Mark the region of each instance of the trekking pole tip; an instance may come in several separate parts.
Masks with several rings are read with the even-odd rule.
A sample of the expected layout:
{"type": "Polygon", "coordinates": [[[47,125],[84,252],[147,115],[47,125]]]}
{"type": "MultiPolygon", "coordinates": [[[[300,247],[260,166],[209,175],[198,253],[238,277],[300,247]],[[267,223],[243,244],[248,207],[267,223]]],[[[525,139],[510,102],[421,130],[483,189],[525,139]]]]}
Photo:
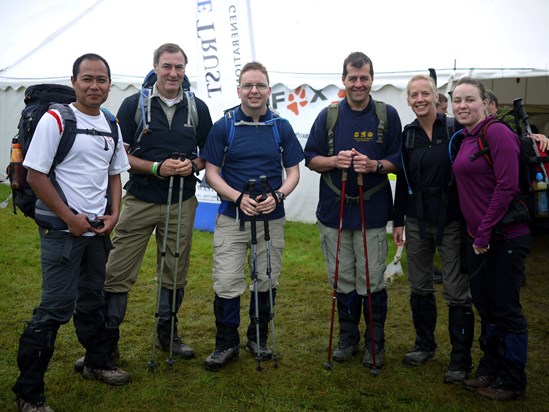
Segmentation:
{"type": "Polygon", "coordinates": [[[327,370],[331,370],[332,366],[332,363],[328,361],[326,362],[325,362],[324,366],[327,370]]]}
{"type": "Polygon", "coordinates": [[[372,376],[376,377],[378,376],[380,372],[378,368],[375,367],[371,369],[371,372],[372,376]]]}

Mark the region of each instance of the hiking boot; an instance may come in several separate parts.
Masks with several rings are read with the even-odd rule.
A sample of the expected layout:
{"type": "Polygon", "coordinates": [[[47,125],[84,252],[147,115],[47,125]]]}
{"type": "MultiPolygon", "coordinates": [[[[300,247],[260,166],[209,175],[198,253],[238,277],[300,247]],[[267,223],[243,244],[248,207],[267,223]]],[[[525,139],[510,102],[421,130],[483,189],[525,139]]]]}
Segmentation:
{"type": "Polygon", "coordinates": [[[335,361],[339,362],[343,362],[349,360],[358,350],[360,345],[356,344],[346,346],[344,345],[340,342],[337,347],[333,353],[332,357],[335,361]]]}
{"type": "Polygon", "coordinates": [[[16,398],[15,401],[17,410],[21,412],[54,412],[54,410],[50,407],[44,403],[34,404],[31,403],[21,398],[16,398]]]}
{"type": "Polygon", "coordinates": [[[467,379],[469,375],[470,369],[465,369],[467,370],[449,370],[445,373],[444,378],[444,383],[446,384],[459,383],[463,382],[467,379]]]}
{"type": "Polygon", "coordinates": [[[478,388],[477,392],[482,396],[491,400],[498,401],[514,400],[522,398],[525,396],[525,389],[516,390],[510,389],[496,388],[491,386],[484,387],[478,388]]]}
{"type": "MultiPolygon", "coordinates": [[[[272,358],[272,354],[270,350],[268,348],[266,344],[260,342],[260,347],[259,347],[262,360],[269,360],[272,358]]],[[[257,356],[257,343],[253,341],[247,341],[246,345],[246,349],[254,355],[257,356]]]]}
{"type": "Polygon", "coordinates": [[[434,357],[436,352],[432,351],[428,351],[414,350],[406,354],[403,360],[405,364],[417,366],[423,365],[426,361],[434,357]]]}
{"type": "Polygon", "coordinates": [[[74,369],[75,372],[80,373],[84,370],[85,363],[84,365],[85,356],[82,356],[75,361],[73,365],[74,369]]]}
{"type": "MultiPolygon", "coordinates": [[[[84,369],[84,364],[85,356],[81,356],[83,357],[78,358],[73,364],[74,371],[78,373],[81,373],[84,369]]],[[[111,359],[112,361],[119,360],[120,358],[120,354],[119,349],[117,344],[116,346],[111,353],[111,359]]]]}
{"type": "MultiPolygon", "coordinates": [[[[366,350],[362,362],[365,367],[369,368],[373,368],[373,358],[371,352],[368,350],[366,350]]],[[[384,364],[384,349],[382,349],[375,353],[376,367],[377,368],[381,368],[384,364]]]]}
{"type": "MultiPolygon", "coordinates": [[[[189,346],[185,344],[180,340],[179,336],[175,336],[173,339],[173,343],[172,350],[173,355],[179,356],[185,359],[191,359],[195,357],[194,350],[189,346]]],[[[169,352],[170,348],[170,344],[169,337],[165,337],[158,334],[157,344],[157,348],[158,347],[167,352],[169,352]]]]}
{"type": "Polygon", "coordinates": [[[233,360],[238,359],[239,355],[239,346],[235,346],[224,350],[217,350],[217,349],[213,352],[205,359],[204,364],[206,370],[214,372],[221,370],[226,364],[233,360]]]}
{"type": "Polygon", "coordinates": [[[484,388],[490,386],[490,384],[496,380],[496,376],[483,375],[485,376],[480,376],[478,377],[465,380],[464,383],[465,388],[469,390],[474,391],[478,390],[480,388],[484,388]]]}
{"type": "Polygon", "coordinates": [[[113,386],[121,386],[126,384],[130,382],[131,378],[130,374],[120,369],[115,367],[110,369],[92,369],[86,366],[85,365],[82,374],[83,379],[95,380],[99,380],[113,386]]]}

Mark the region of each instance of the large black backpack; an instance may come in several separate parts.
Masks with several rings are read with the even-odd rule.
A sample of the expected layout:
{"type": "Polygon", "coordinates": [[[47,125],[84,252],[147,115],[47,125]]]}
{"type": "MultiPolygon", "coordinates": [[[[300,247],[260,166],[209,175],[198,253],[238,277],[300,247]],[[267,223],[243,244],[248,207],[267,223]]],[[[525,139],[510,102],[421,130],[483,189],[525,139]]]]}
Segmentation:
{"type": "MultiPolygon", "coordinates": [[[[76,100],[75,92],[71,87],[57,84],[37,84],[29,87],[25,94],[25,107],[22,112],[18,127],[18,132],[12,140],[12,155],[7,171],[12,190],[13,206],[13,212],[17,215],[17,207],[26,216],[34,219],[40,226],[50,229],[64,230],[67,226],[49,210],[37,197],[27,182],[27,169],[22,164],[33,137],[39,121],[48,110],[55,109],[60,113],[64,126],[60,141],[52,165],[48,174],[50,179],[64,201],[66,200],[55,179],[55,167],[62,162],[70,150],[75,140],[77,133],[83,133],[94,134],[96,130],[82,130],[76,128],[76,117],[68,104],[76,100]],[[18,160],[14,154],[14,150],[20,150],[22,155],[18,160]]],[[[115,151],[118,141],[118,130],[116,118],[106,110],[102,109],[111,127],[109,135],[113,137],[115,144],[115,151]]]]}

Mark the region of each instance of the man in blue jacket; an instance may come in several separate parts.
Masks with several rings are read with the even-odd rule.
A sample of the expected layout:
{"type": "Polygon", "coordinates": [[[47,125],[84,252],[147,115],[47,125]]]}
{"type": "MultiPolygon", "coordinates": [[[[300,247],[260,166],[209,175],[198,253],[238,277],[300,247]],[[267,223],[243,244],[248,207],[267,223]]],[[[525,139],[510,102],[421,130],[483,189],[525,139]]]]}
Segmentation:
{"type": "MultiPolygon", "coordinates": [[[[366,55],[360,52],[350,54],[344,61],[342,79],[347,95],[339,104],[337,122],[333,130],[333,138],[328,129],[328,107],[321,111],[313,125],[305,149],[306,164],[311,170],[321,173],[319,201],[316,215],[319,223],[320,236],[330,282],[333,286],[338,234],[342,180],[342,171],[348,171],[345,197],[337,289],[337,302],[340,331],[340,341],[332,356],[335,361],[347,361],[358,350],[360,337],[358,328],[363,306],[365,315],[369,314],[361,218],[357,177],[363,174],[364,184],[363,194],[371,294],[372,322],[374,331],[376,366],[381,367],[384,362],[384,326],[387,310],[387,294],[384,282],[387,252],[386,225],[392,218],[392,196],[387,174],[395,171],[400,167],[401,137],[401,123],[397,112],[392,106],[373,101],[370,95],[374,74],[372,62],[366,55]]],[[[367,343],[363,363],[367,367],[372,367],[374,362],[370,344],[367,343]]],[[[366,342],[370,342],[370,326],[366,318],[366,342]]]]}
{"type": "MultiPolygon", "coordinates": [[[[239,355],[240,296],[244,293],[246,286],[244,271],[247,250],[250,246],[251,219],[268,220],[270,230],[271,284],[266,273],[267,263],[263,224],[257,224],[257,252],[259,332],[259,352],[257,346],[256,324],[253,320],[256,313],[254,293],[252,293],[250,305],[250,324],[247,334],[248,341],[246,347],[251,353],[259,353],[263,360],[271,359],[272,354],[267,348],[268,323],[270,318],[269,288],[273,288],[273,304],[281,267],[284,244],[283,232],[285,219],[284,200],[295,188],[299,180],[299,164],[303,159],[303,151],[293,129],[287,121],[276,116],[267,106],[271,91],[267,69],[256,61],[245,65],[242,69],[237,90],[242,103],[239,107],[230,111],[212,127],[203,156],[206,162],[206,178],[209,185],[216,190],[222,200],[214,234],[214,311],[217,327],[215,350],[205,361],[206,370],[217,371],[239,355]],[[268,191],[265,198],[258,197],[260,176],[266,176],[268,191]],[[257,193],[249,193],[247,185],[251,178],[258,181],[257,193]]],[[[250,271],[253,264],[250,257],[250,271]]]]}

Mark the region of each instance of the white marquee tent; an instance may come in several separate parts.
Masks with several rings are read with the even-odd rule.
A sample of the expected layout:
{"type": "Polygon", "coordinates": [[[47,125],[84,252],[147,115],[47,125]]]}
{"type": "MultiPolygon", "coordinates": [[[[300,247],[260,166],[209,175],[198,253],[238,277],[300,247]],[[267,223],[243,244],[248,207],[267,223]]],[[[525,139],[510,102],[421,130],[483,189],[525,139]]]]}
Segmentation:
{"type": "MultiPolygon", "coordinates": [[[[405,88],[409,75],[434,67],[437,73],[439,89],[445,93],[448,83],[468,74],[481,78],[498,95],[500,102],[510,105],[515,97],[523,97],[533,122],[549,135],[549,49],[543,45],[549,37],[549,28],[545,20],[549,13],[549,2],[542,0],[525,0],[518,4],[511,0],[465,0],[455,2],[393,0],[388,2],[341,0],[337,2],[319,2],[312,0],[266,2],[262,0],[166,0],[157,4],[140,0],[0,0],[3,18],[0,33],[0,170],[9,163],[9,148],[22,109],[25,87],[37,83],[70,83],[69,76],[74,59],[85,52],[97,52],[109,61],[113,76],[113,86],[106,107],[115,113],[124,97],[137,91],[143,77],[152,68],[152,51],[164,42],[176,42],[185,49],[190,59],[187,72],[200,98],[200,78],[204,58],[197,40],[197,9],[206,7],[224,9],[229,20],[233,9],[247,9],[242,20],[252,35],[239,41],[232,51],[238,55],[246,42],[252,53],[240,53],[263,62],[269,68],[273,90],[272,106],[291,122],[303,144],[313,121],[320,110],[338,97],[342,61],[350,51],[360,50],[366,52],[374,62],[375,73],[373,96],[394,105],[400,113],[403,124],[413,120],[413,114],[406,104],[405,88]]],[[[316,203],[318,175],[302,167],[302,182],[288,200],[288,219],[313,222],[316,203]]],[[[234,89],[223,96],[227,108],[238,103],[234,89]]],[[[219,114],[211,107],[214,119],[219,114]]]]}

